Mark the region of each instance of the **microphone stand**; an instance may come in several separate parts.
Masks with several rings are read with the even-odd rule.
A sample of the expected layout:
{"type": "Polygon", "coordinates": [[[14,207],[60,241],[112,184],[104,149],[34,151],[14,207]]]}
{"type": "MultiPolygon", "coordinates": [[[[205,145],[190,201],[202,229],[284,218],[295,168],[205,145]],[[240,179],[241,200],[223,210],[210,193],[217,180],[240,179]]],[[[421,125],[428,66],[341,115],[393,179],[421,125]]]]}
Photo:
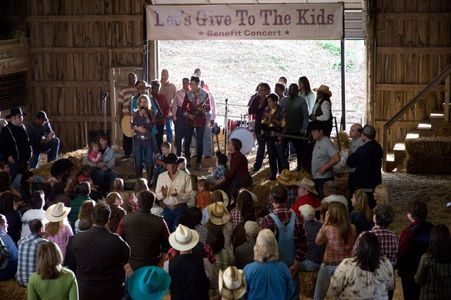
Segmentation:
{"type": "Polygon", "coordinates": [[[224,122],[224,153],[228,152],[227,151],[228,133],[228,100],[226,97],[225,101],[225,105],[224,122]]]}

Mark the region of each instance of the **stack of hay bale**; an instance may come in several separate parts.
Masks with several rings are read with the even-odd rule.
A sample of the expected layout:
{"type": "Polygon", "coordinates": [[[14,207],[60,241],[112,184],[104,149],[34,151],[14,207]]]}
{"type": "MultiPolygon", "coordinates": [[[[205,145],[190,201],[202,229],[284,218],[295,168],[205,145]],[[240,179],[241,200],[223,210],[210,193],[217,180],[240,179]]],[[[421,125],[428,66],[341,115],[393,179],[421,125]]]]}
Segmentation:
{"type": "Polygon", "coordinates": [[[407,140],[405,145],[407,153],[406,172],[413,174],[451,174],[451,137],[425,137],[412,140],[407,140]]]}

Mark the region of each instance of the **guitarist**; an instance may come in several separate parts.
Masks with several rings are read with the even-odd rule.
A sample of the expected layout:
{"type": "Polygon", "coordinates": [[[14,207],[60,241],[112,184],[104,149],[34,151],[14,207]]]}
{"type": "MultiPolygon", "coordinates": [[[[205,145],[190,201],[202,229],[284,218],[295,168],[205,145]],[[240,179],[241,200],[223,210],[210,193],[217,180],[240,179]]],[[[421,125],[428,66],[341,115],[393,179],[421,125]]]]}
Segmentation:
{"type": "MultiPolygon", "coordinates": [[[[131,98],[135,91],[135,85],[137,81],[137,75],[134,73],[128,73],[128,85],[120,89],[118,97],[118,109],[119,121],[125,116],[131,117],[130,104],[131,98]]],[[[127,136],[123,133],[123,148],[125,157],[128,158],[132,154],[133,148],[133,138],[127,136]]]]}

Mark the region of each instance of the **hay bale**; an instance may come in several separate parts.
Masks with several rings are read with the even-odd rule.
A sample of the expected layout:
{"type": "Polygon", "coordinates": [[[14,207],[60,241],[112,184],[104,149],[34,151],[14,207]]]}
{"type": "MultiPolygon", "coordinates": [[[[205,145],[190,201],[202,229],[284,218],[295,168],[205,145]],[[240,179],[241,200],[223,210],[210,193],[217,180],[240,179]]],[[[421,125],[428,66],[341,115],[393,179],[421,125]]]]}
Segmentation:
{"type": "Polygon", "coordinates": [[[300,281],[301,295],[305,297],[312,298],[313,298],[318,274],[318,272],[301,272],[300,275],[300,281]]]}
{"type": "Polygon", "coordinates": [[[20,286],[15,279],[10,279],[12,280],[4,281],[0,281],[0,299],[5,300],[26,300],[27,298],[27,289],[25,288],[20,286]]]}
{"type": "Polygon", "coordinates": [[[407,173],[416,174],[451,174],[451,137],[428,137],[426,138],[422,138],[406,141],[406,148],[407,156],[406,169],[407,173]]]}

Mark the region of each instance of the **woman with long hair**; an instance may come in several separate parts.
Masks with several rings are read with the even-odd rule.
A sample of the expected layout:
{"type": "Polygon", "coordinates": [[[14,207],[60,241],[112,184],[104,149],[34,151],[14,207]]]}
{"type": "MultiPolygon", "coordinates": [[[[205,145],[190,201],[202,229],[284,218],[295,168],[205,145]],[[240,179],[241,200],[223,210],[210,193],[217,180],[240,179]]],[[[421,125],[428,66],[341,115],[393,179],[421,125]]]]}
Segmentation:
{"type": "Polygon", "coordinates": [[[294,291],[294,284],[290,273],[286,264],[280,261],[277,241],[272,231],[268,229],[263,229],[258,234],[254,248],[254,262],[247,265],[244,268],[247,290],[247,300],[260,299],[287,299],[294,291]]]}
{"type": "Polygon", "coordinates": [[[394,289],[394,272],[391,262],[381,252],[379,241],[376,235],[370,232],[365,232],[361,237],[357,250],[356,257],[344,259],[336,269],[332,276],[328,295],[338,299],[388,299],[388,291],[394,289]]]}
{"type": "Polygon", "coordinates": [[[87,200],[81,204],[79,212],[77,221],[75,223],[75,233],[76,233],[87,230],[91,227],[93,223],[92,220],[92,214],[94,210],[96,203],[94,200],[87,200]]]}
{"type": "Polygon", "coordinates": [[[48,241],[44,241],[39,247],[37,255],[37,265],[36,272],[31,275],[28,285],[27,292],[27,299],[31,300],[40,299],[65,300],[78,300],[78,288],[76,278],[73,272],[66,268],[62,267],[62,255],[58,247],[55,243],[48,241]]]}
{"type": "Polygon", "coordinates": [[[300,77],[298,82],[299,88],[299,95],[303,97],[306,100],[308,107],[309,114],[311,114],[315,103],[315,96],[311,89],[310,83],[307,77],[303,76],[301,77],[300,77]]]}
{"type": "Polygon", "coordinates": [[[427,299],[450,299],[451,295],[451,244],[450,233],[446,225],[438,224],[433,227],[431,231],[428,250],[421,258],[415,277],[415,281],[420,287],[420,300],[427,299]]]}
{"type": "Polygon", "coordinates": [[[132,127],[135,133],[134,140],[135,168],[137,178],[141,178],[144,164],[146,165],[148,177],[148,181],[150,181],[153,173],[153,136],[152,132],[153,124],[153,120],[151,108],[151,101],[148,95],[142,95],[138,97],[138,110],[133,113],[132,123],[132,127]]]}
{"type": "Polygon", "coordinates": [[[374,200],[375,200],[377,204],[385,204],[389,205],[391,202],[391,195],[390,188],[388,184],[378,184],[380,185],[376,186],[373,194],[374,196],[374,200]]]}
{"type": "Polygon", "coordinates": [[[252,196],[248,191],[243,190],[239,194],[237,198],[237,206],[231,210],[232,223],[234,223],[235,227],[233,244],[235,248],[241,245],[246,242],[246,233],[244,228],[244,224],[248,221],[256,221],[256,217],[254,203],[252,196]]]}
{"type": "Polygon", "coordinates": [[[339,202],[331,202],[326,213],[325,220],[323,225],[316,236],[315,242],[318,246],[326,243],[326,248],[321,266],[318,275],[314,295],[314,299],[324,299],[327,293],[329,287],[330,279],[338,265],[340,264],[343,259],[351,257],[352,248],[356,235],[356,227],[349,221],[348,211],[345,205],[339,202]]]}
{"type": "Polygon", "coordinates": [[[71,227],[69,224],[67,216],[72,208],[65,207],[63,203],[59,202],[59,203],[52,205],[47,209],[45,214],[49,222],[45,226],[45,230],[44,237],[50,241],[56,243],[59,247],[64,258],[66,252],[66,248],[70,237],[74,235],[71,227]]]}
{"type": "Polygon", "coordinates": [[[126,211],[120,206],[124,203],[123,202],[121,195],[117,192],[111,192],[107,195],[106,199],[106,203],[109,205],[111,212],[110,218],[108,223],[107,224],[108,227],[111,232],[115,233],[117,229],[119,223],[123,217],[127,214],[126,211]]]}
{"type": "Polygon", "coordinates": [[[353,210],[350,215],[351,223],[356,226],[357,234],[358,236],[361,232],[370,230],[374,225],[373,220],[372,222],[373,217],[373,213],[369,207],[367,195],[364,191],[360,190],[356,190],[353,195],[351,200],[353,208],[353,210]]]}

